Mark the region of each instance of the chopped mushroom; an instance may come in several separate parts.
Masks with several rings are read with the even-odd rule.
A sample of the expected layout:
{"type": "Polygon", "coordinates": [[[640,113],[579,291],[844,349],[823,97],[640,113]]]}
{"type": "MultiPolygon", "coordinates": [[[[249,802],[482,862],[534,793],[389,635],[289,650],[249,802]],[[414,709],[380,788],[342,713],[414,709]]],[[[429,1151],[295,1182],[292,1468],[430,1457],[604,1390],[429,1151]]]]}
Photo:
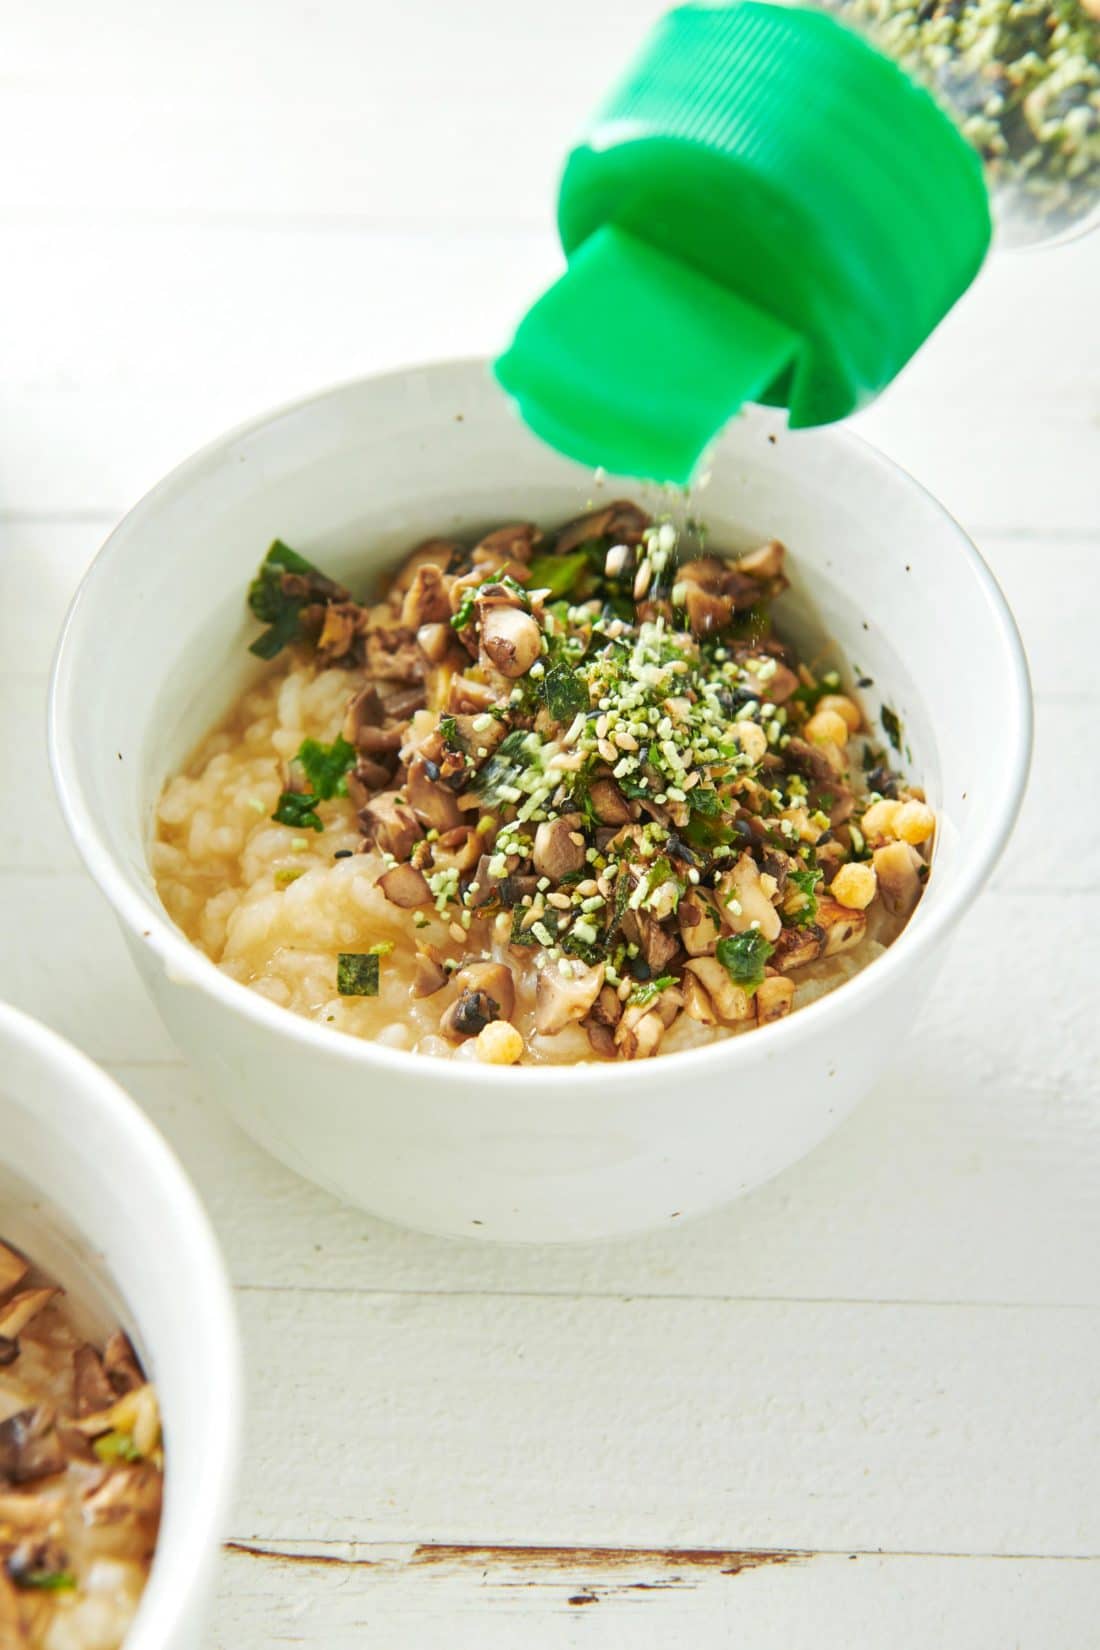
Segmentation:
{"type": "Polygon", "coordinates": [[[496,1003],[499,1013],[494,1018],[510,1019],[515,1009],[515,985],[513,973],[506,964],[492,961],[470,963],[455,975],[455,982],[461,990],[479,992],[488,995],[496,1003]]]}
{"type": "Polygon", "coordinates": [[[11,1297],[0,1310],[0,1336],[12,1340],[17,1339],[21,1332],[58,1293],[56,1288],[47,1286],[26,1290],[11,1297]]]}
{"type": "Polygon", "coordinates": [[[744,932],[756,926],[768,942],[778,939],[782,924],[778,911],[761,885],[760,872],[750,853],[744,851],[739,858],[732,871],[722,876],[717,887],[719,913],[724,924],[734,932],[744,932]]]}
{"type": "Polygon", "coordinates": [[[864,936],[868,924],[865,911],[851,909],[828,897],[819,897],[815,923],[825,934],[824,956],[831,956],[853,948],[864,936]]]}
{"type": "Polygon", "coordinates": [[[678,920],[682,944],[690,956],[713,955],[717,941],[721,934],[721,926],[713,904],[694,888],[681,900],[678,911],[678,920]]]}
{"type": "Polygon", "coordinates": [[[638,542],[649,523],[649,517],[637,506],[628,500],[616,500],[601,509],[574,519],[559,530],[555,544],[555,552],[560,555],[567,554],[584,544],[607,538],[617,543],[632,544],[638,542]]]}
{"type": "Polygon", "coordinates": [[[526,674],[539,656],[541,649],[541,633],[534,617],[519,606],[495,604],[486,608],[481,617],[480,642],[482,652],[491,665],[508,678],[517,678],[526,674]]]}
{"type": "Polygon", "coordinates": [[[638,1005],[628,1005],[615,1029],[614,1042],[624,1058],[633,1060],[651,1057],[656,1053],[666,1029],[661,1015],[650,1006],[638,1005]]]}
{"type": "Polygon", "coordinates": [[[795,990],[795,982],[785,975],[768,975],[758,987],[754,995],[755,1012],[758,1024],[762,1025],[784,1017],[790,1012],[795,990]]]}
{"type": "Polygon", "coordinates": [[[411,809],[401,802],[395,790],[376,794],[360,811],[359,817],[365,834],[374,842],[381,852],[392,854],[398,860],[407,859],[415,844],[423,835],[423,828],[411,809]]]}
{"type": "Polygon", "coordinates": [[[534,836],[533,863],[536,872],[556,883],[580,870],[585,865],[585,843],[579,829],[581,822],[580,815],[569,814],[539,825],[534,836]]]}
{"type": "Polygon", "coordinates": [[[431,903],[432,897],[428,884],[422,872],[409,863],[401,863],[386,871],[378,880],[377,884],[388,901],[401,908],[410,909],[431,903]]]}
{"type": "Polygon", "coordinates": [[[76,1349],[73,1356],[73,1378],[75,1409],[78,1418],[86,1417],[103,1410],[112,1404],[116,1395],[106,1372],[102,1357],[91,1344],[84,1344],[76,1349]]]}
{"type": "Polygon", "coordinates": [[[4,1244],[0,1243],[0,1296],[5,1295],[16,1288],[24,1280],[28,1270],[28,1264],[22,1256],[4,1244]]]}
{"type": "Polygon", "coordinates": [[[749,1019],[754,1015],[751,1000],[742,987],[734,983],[726,969],[715,957],[694,957],[685,962],[685,971],[694,975],[706,993],[715,1013],[724,1022],[733,1023],[749,1019]]]}
{"type": "Polygon", "coordinates": [[[429,624],[446,624],[451,617],[450,596],[441,569],[433,563],[425,562],[417,568],[404,597],[401,613],[401,626],[414,630],[429,624]]]}
{"type": "Polygon", "coordinates": [[[417,757],[410,765],[405,787],[407,803],[419,820],[427,827],[442,832],[449,831],[462,824],[462,817],[455,794],[443,783],[438,766],[422,757],[417,757]]]}
{"type": "Polygon", "coordinates": [[[457,998],[444,1012],[440,1020],[440,1032],[452,1041],[477,1036],[486,1026],[500,1017],[499,1004],[484,991],[464,989],[457,998]]]}
{"type": "Polygon", "coordinates": [[[42,1403],[21,1410],[0,1423],[0,1484],[19,1485],[49,1476],[63,1470],[66,1457],[56,1430],[56,1413],[52,1406],[42,1403]]]}
{"type": "Polygon", "coordinates": [[[620,825],[630,823],[634,816],[630,805],[614,780],[608,777],[594,779],[589,788],[589,796],[595,816],[605,825],[620,825]]]}
{"type": "Polygon", "coordinates": [[[536,1028],[541,1035],[553,1035],[570,1023],[584,1019],[599,994],[604,982],[605,967],[603,963],[589,967],[575,960],[568,962],[568,974],[563,973],[559,962],[551,960],[539,969],[536,988],[536,1028]]]}
{"type": "Polygon", "coordinates": [[[418,999],[433,995],[447,983],[447,974],[440,964],[434,959],[424,954],[418,954],[415,961],[411,996],[418,999]]]}
{"type": "Polygon", "coordinates": [[[903,841],[895,841],[875,849],[872,858],[880,898],[885,909],[891,916],[908,919],[919,900],[922,887],[919,868],[924,864],[915,848],[903,841]]]}

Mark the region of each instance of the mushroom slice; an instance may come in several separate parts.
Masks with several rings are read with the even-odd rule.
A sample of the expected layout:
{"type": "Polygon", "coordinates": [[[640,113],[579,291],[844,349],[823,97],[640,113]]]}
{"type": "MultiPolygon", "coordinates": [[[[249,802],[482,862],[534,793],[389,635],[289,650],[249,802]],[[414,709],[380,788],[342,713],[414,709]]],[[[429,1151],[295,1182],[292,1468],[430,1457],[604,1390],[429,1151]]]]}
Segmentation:
{"type": "Polygon", "coordinates": [[[628,544],[637,543],[652,519],[635,504],[627,500],[616,500],[601,509],[574,519],[560,529],[555,542],[555,554],[563,555],[587,542],[604,538],[628,544]]]}
{"type": "Polygon", "coordinates": [[[683,995],[685,1012],[692,1018],[704,1025],[711,1026],[718,1024],[718,1019],[708,995],[696,973],[685,970],[681,982],[681,990],[683,995]]]}
{"type": "Polygon", "coordinates": [[[390,594],[401,594],[411,587],[420,569],[425,566],[432,566],[445,573],[457,555],[462,552],[463,546],[457,541],[437,537],[426,540],[414,549],[393,578],[390,594]]]}
{"type": "Polygon", "coordinates": [[[415,958],[412,992],[414,998],[419,999],[433,995],[447,983],[447,974],[440,964],[427,955],[420,954],[415,958]]]}
{"type": "Polygon", "coordinates": [[[771,959],[772,964],[785,973],[808,964],[822,955],[825,942],[823,930],[812,923],[802,927],[792,926],[783,928],[771,959]]]}
{"type": "Polygon", "coordinates": [[[452,830],[462,824],[462,817],[455,794],[441,780],[439,767],[422,757],[416,757],[410,765],[405,790],[408,804],[422,823],[441,832],[452,830]]]}
{"type": "Polygon", "coordinates": [[[3,1243],[0,1243],[0,1296],[7,1294],[22,1282],[28,1272],[28,1264],[21,1255],[3,1243]]]}
{"type": "Polygon", "coordinates": [[[539,876],[546,876],[555,884],[584,867],[586,851],[583,836],[580,830],[581,816],[576,814],[569,814],[540,824],[535,833],[532,858],[535,870],[539,876]]]}
{"type": "Polygon", "coordinates": [[[484,839],[475,827],[466,825],[442,833],[432,845],[433,863],[438,869],[455,869],[461,874],[472,869],[479,861],[481,847],[484,839]]]}
{"type": "Polygon", "coordinates": [[[119,1329],[110,1336],[104,1349],[103,1359],[104,1369],[115,1391],[125,1394],[146,1384],[146,1378],[140,1362],[129,1338],[123,1330],[119,1329]]]}
{"type": "Polygon", "coordinates": [[[525,675],[538,658],[541,650],[541,632],[535,618],[521,607],[494,603],[482,609],[479,599],[480,627],[480,647],[483,659],[507,678],[514,679],[525,675]]]}
{"type": "Polygon", "coordinates": [[[437,564],[425,562],[418,566],[405,593],[401,611],[401,625],[414,631],[427,624],[447,624],[451,616],[450,594],[443,573],[437,564]]]}
{"type": "Polygon", "coordinates": [[[777,540],[771,540],[755,550],[739,557],[735,564],[738,571],[763,580],[771,580],[784,577],[784,562],[786,550],[782,542],[777,540]]]}
{"type": "Polygon", "coordinates": [[[732,1023],[750,1019],[753,1013],[751,1000],[746,992],[732,980],[724,966],[714,957],[696,957],[688,960],[684,966],[685,975],[689,973],[696,977],[705,991],[716,1014],[723,1022],[732,1023]]]}
{"type": "Polygon", "coordinates": [[[403,909],[411,909],[430,903],[432,896],[427,882],[421,871],[410,864],[404,863],[390,868],[378,880],[377,884],[388,901],[403,909]]]}
{"type": "Polygon", "coordinates": [[[448,688],[447,701],[447,712],[454,714],[479,714],[487,711],[497,703],[498,694],[494,688],[464,675],[456,675],[451,678],[448,688]]]}
{"type": "Polygon", "coordinates": [[[57,1432],[55,1410],[49,1404],[38,1404],[16,1412],[0,1424],[0,1483],[18,1486],[62,1471],[67,1461],[57,1432]]]}
{"type": "Polygon", "coordinates": [[[446,658],[454,638],[454,633],[448,622],[433,622],[421,624],[416,631],[417,644],[431,664],[438,665],[446,658]]]}
{"type": "Polygon", "coordinates": [[[568,975],[562,972],[560,961],[548,960],[539,969],[536,988],[536,1030],[543,1035],[552,1035],[563,1029],[565,1025],[585,1018],[599,994],[604,982],[605,964],[587,967],[574,959],[564,959],[569,970],[568,975]]]}
{"type": "Polygon", "coordinates": [[[32,1320],[60,1291],[54,1287],[41,1287],[27,1290],[14,1295],[0,1310],[0,1336],[14,1341],[32,1320]]]}
{"type": "Polygon", "coordinates": [[[158,1445],[160,1438],[159,1408],[154,1387],[147,1382],[122,1394],[109,1408],[73,1422],[75,1430],[91,1438],[99,1437],[106,1433],[118,1431],[130,1435],[136,1450],[143,1456],[149,1455],[158,1445]]]}
{"type": "Polygon", "coordinates": [[[529,561],[534,547],[541,542],[542,533],[535,524],[529,522],[501,525],[480,540],[473,552],[474,560],[481,563],[497,558],[525,563],[529,561]]]}
{"type": "Polygon", "coordinates": [[[756,925],[768,942],[774,942],[778,937],[782,926],[779,914],[761,885],[759,870],[750,853],[743,852],[733,868],[721,878],[717,887],[719,913],[724,924],[734,932],[744,932],[756,925]]]}
{"type": "Polygon", "coordinates": [[[375,794],[360,811],[358,817],[365,836],[377,846],[380,851],[391,853],[399,862],[407,859],[417,841],[423,836],[423,828],[410,808],[400,802],[396,791],[385,791],[375,794]]]}
{"type": "Polygon", "coordinates": [[[498,1006],[500,1017],[510,1019],[515,1009],[515,982],[510,968],[504,963],[492,961],[469,963],[454,976],[459,989],[487,994],[498,1006]]]}
{"type": "Polygon", "coordinates": [[[860,942],[866,933],[867,917],[864,911],[849,908],[827,896],[818,897],[816,924],[826,934],[823,955],[830,956],[851,949],[860,942]]]}
{"type": "Polygon", "coordinates": [[[630,823],[634,816],[629,803],[614,780],[608,777],[596,778],[590,785],[589,795],[593,810],[602,824],[617,826],[630,823]]]}
{"type": "Polygon", "coordinates": [[[133,1521],[151,1548],[160,1514],[162,1494],[162,1474],[153,1464],[142,1462],[118,1467],[108,1473],[101,1483],[85,1497],[82,1514],[86,1523],[93,1526],[116,1525],[133,1521]]]}
{"type": "Polygon", "coordinates": [[[84,1344],[76,1349],[73,1355],[73,1377],[75,1412],[78,1418],[89,1416],[105,1409],[114,1402],[116,1394],[109,1380],[99,1353],[92,1344],[84,1344]]]}
{"type": "Polygon", "coordinates": [[[785,1016],[790,1012],[796,983],[785,975],[768,975],[757,989],[754,998],[756,1017],[759,1025],[769,1023],[785,1016]]]}
{"type": "Polygon", "coordinates": [[[920,870],[923,861],[913,846],[903,841],[896,841],[874,850],[872,860],[877,880],[878,892],[887,913],[892,916],[908,919],[920,898],[922,889],[920,870]]]}
{"type": "Polygon", "coordinates": [[[641,1059],[651,1057],[656,1053],[665,1031],[665,1024],[660,1013],[649,1005],[631,1005],[626,1008],[615,1030],[614,1041],[622,1056],[627,1059],[641,1059]]]}
{"type": "Polygon", "coordinates": [[[459,1040],[478,1035],[484,1027],[500,1018],[499,1006],[493,998],[483,991],[463,989],[457,999],[444,1011],[440,1021],[440,1032],[451,1040],[459,1040]]]}
{"type": "Polygon", "coordinates": [[[711,902],[693,888],[680,902],[677,914],[682,944],[690,956],[713,955],[721,932],[721,925],[716,911],[711,902]]]}
{"type": "Polygon", "coordinates": [[[663,975],[668,966],[680,951],[680,943],[676,930],[667,928],[648,913],[640,910],[634,914],[638,926],[639,942],[644,959],[653,976],[663,975]]]}

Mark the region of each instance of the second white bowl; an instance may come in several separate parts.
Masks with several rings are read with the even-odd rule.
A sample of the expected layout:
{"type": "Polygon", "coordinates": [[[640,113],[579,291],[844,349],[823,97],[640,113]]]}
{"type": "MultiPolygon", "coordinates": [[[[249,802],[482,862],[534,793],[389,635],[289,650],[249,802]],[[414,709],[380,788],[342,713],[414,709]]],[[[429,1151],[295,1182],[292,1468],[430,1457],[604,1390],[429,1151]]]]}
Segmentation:
{"type": "Polygon", "coordinates": [[[347,385],[266,417],[220,440],[170,476],[127,517],[100,552],[73,605],[59,649],[52,691],[51,752],[59,796],[79,850],[116,911],[138,966],[180,1047],[244,1127],[289,1165],[376,1214],[435,1232],[512,1239],[586,1239],[645,1228],[721,1205],[791,1163],[837,1125],[892,1057],[935,975],[947,935],[986,880],[1012,828],[1024,787],[1030,751],[1030,697],[1020,639],[994,581],[961,529],[905,475],[850,435],[787,431],[779,416],[757,411],[734,422],[714,454],[711,484],[695,503],[718,544],[742,546],[776,535],[788,543],[796,577],[788,608],[833,638],[852,665],[875,681],[869,708],[888,703],[905,725],[908,775],[924,784],[940,818],[934,872],[913,921],[894,947],[848,985],[781,1022],[732,1040],[634,1065],[502,1069],[434,1061],[334,1033],[280,1009],[225,976],[170,923],[156,895],[147,854],[157,793],[252,671],[244,588],[270,541],[278,535],[356,589],[419,537],[527,517],[554,524],[595,499],[647,491],[624,479],[603,482],[535,441],[476,361],[418,369],[347,385]]]}

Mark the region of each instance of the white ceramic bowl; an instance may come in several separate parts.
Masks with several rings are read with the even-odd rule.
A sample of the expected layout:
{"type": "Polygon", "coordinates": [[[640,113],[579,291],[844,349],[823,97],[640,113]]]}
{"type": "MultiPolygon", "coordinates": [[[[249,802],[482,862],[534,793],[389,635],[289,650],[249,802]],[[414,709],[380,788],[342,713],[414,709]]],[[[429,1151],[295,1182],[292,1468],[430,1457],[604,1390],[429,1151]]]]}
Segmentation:
{"type": "Polygon", "coordinates": [[[115,530],[86,577],[65,625],[52,684],[51,753],[60,800],[81,855],[116,910],[135,959],[177,1043],[245,1128],[290,1166],[379,1215],[434,1232],[525,1240],[585,1239],[637,1230],[719,1206],[793,1162],[838,1124],[892,1058],[935,975],[948,934],[987,878],[1015,822],[1031,749],[1027,665],[1014,624],[994,581],[960,528],[906,476],[848,434],[787,432],[780,417],[757,411],[736,421],[714,452],[710,484],[693,503],[723,544],[745,545],[776,534],[790,545],[797,584],[785,602],[798,627],[808,614],[876,684],[868,703],[887,702],[903,718],[910,764],[941,815],[933,877],[900,942],[847,986],[779,1023],[730,1041],[644,1063],[516,1070],[435,1061],[339,1035],[279,1008],[221,974],[166,918],[150,876],[147,850],[157,792],[254,669],[244,586],[275,535],[355,587],[421,536],[529,516],[551,524],[622,491],[646,498],[636,482],[596,479],[530,437],[477,361],[400,372],[338,388],[265,417],[215,443],[164,480],[115,530]]]}
{"type": "Polygon", "coordinates": [[[158,1391],[167,1446],[163,1520],[151,1573],[126,1644],[128,1650],[197,1650],[236,1473],[240,1420],[239,1346],[234,1311],[222,1261],[205,1215],[176,1158],[135,1104],[87,1058],[50,1031],[4,1004],[0,1009],[0,1231],[67,1288],[77,1318],[104,1331],[120,1323],[128,1330],[158,1391]]]}

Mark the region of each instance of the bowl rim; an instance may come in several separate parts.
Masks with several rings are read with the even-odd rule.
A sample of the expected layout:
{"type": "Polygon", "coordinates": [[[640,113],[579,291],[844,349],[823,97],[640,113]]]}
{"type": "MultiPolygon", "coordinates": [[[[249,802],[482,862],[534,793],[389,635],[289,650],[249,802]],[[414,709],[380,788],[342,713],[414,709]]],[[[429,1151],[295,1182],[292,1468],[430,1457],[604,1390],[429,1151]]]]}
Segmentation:
{"type": "Polygon", "coordinates": [[[126,1640],[127,1650],[158,1650],[171,1642],[190,1611],[192,1595],[202,1586],[205,1572],[214,1562],[225,1534],[240,1463],[243,1378],[240,1332],[225,1264],[207,1214],[181,1162],[151,1120],[122,1087],[83,1052],[52,1029],[8,1003],[0,1002],[0,1046],[22,1046],[44,1066],[56,1072],[66,1091],[79,1096],[80,1113],[112,1136],[126,1135],[148,1167],[150,1181],[159,1188],[166,1212],[208,1313],[216,1356],[200,1374],[216,1401],[210,1405],[208,1461],[171,1549],[158,1538],[151,1570],[126,1640]]]}
{"type": "MultiPolygon", "coordinates": [[[[78,776],[79,763],[67,735],[67,703],[78,687],[80,629],[101,582],[108,579],[121,543],[236,443],[370,385],[463,370],[488,375],[488,357],[470,356],[436,360],[353,377],[286,401],[227,430],[169,471],[116,524],[87,568],[68,609],[56,647],[49,687],[48,738],[50,765],[63,816],[87,870],[136,940],[152,949],[171,981],[192,986],[261,1029],[333,1058],[405,1076],[417,1073],[449,1087],[467,1087],[471,1068],[463,1062],[435,1059],[334,1030],[274,1003],[227,975],[177,928],[159,901],[136,890],[95,824],[78,776]]],[[[776,1057],[876,999],[948,934],[988,880],[1013,830],[1026,788],[1033,742],[1033,709],[1028,664],[1017,624],[990,569],[961,524],[917,479],[849,428],[818,428],[806,433],[912,490],[954,539],[988,613],[1002,650],[1004,667],[999,719],[1011,762],[1002,773],[993,827],[959,864],[954,883],[940,905],[922,921],[909,923],[895,942],[837,989],[747,1036],[733,1036],[661,1056],[655,1063],[673,1091],[676,1072],[729,1063],[730,1071],[761,1056],[776,1057]]],[[[505,1067],[477,1063],[477,1082],[487,1088],[536,1090],[562,1083],[638,1085],[637,1063],[596,1061],[505,1067]]],[[[779,420],[768,408],[746,408],[744,416],[779,420]]]]}

